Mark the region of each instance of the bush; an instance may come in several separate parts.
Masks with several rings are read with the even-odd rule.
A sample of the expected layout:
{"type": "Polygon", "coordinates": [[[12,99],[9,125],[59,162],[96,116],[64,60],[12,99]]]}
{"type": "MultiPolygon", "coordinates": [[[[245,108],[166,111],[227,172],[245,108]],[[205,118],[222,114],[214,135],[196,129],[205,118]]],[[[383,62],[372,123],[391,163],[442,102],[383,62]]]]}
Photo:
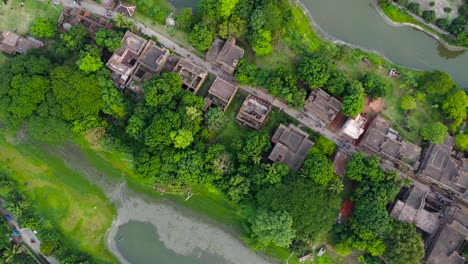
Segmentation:
{"type": "Polygon", "coordinates": [[[431,10],[424,10],[422,14],[422,18],[423,18],[425,22],[430,23],[432,23],[434,20],[436,16],[436,15],[435,11],[431,10]]]}
{"type": "Polygon", "coordinates": [[[435,2],[431,1],[433,2],[431,2],[428,4],[432,7],[435,6],[435,2]]]}
{"type": "Polygon", "coordinates": [[[453,19],[448,28],[448,31],[453,34],[456,35],[457,35],[464,31],[467,20],[468,19],[463,16],[456,17],[458,18],[453,19]]]}
{"type": "Polygon", "coordinates": [[[468,4],[464,4],[466,5],[462,5],[459,9],[459,14],[465,17],[468,17],[468,4]]]}
{"type": "Polygon", "coordinates": [[[443,8],[444,12],[449,13],[452,11],[452,8],[449,7],[445,7],[443,8]]]}
{"type": "Polygon", "coordinates": [[[439,18],[438,20],[437,18],[436,24],[438,27],[444,30],[447,30],[450,24],[449,20],[446,18],[439,18]]]}
{"type": "Polygon", "coordinates": [[[419,3],[412,2],[407,5],[407,9],[412,13],[418,15],[419,15],[420,11],[420,7],[419,3]]]}
{"type": "Polygon", "coordinates": [[[44,39],[52,38],[56,33],[57,29],[57,26],[48,19],[46,18],[38,18],[33,21],[33,22],[31,26],[31,33],[35,36],[44,39]]]}

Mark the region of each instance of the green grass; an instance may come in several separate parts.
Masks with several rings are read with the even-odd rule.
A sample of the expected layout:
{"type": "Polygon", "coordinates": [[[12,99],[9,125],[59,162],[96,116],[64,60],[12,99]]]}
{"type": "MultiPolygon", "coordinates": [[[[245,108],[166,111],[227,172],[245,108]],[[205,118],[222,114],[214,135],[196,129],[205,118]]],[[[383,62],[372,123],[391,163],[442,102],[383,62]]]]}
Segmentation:
{"type": "Polygon", "coordinates": [[[99,188],[91,184],[86,178],[67,167],[61,159],[51,155],[32,144],[14,144],[13,137],[1,137],[0,142],[0,161],[14,171],[14,177],[20,184],[24,184],[28,194],[31,198],[35,207],[48,219],[64,233],[71,244],[92,255],[96,263],[115,263],[115,258],[107,251],[104,241],[104,234],[111,224],[115,211],[99,188]]]}
{"type": "Polygon", "coordinates": [[[392,4],[385,4],[379,3],[379,5],[388,17],[393,21],[399,23],[409,23],[418,24],[419,22],[406,11],[398,8],[398,7],[392,4]]]}
{"type": "Polygon", "coordinates": [[[53,22],[57,21],[58,17],[62,11],[63,7],[59,5],[53,5],[50,1],[46,1],[42,2],[38,0],[31,0],[27,1],[21,0],[9,0],[7,5],[2,4],[0,8],[0,31],[13,31],[14,28],[16,28],[18,33],[22,34],[26,34],[29,30],[31,24],[34,19],[38,17],[49,17],[53,22]],[[20,7],[20,2],[24,2],[24,7],[20,7]]]}

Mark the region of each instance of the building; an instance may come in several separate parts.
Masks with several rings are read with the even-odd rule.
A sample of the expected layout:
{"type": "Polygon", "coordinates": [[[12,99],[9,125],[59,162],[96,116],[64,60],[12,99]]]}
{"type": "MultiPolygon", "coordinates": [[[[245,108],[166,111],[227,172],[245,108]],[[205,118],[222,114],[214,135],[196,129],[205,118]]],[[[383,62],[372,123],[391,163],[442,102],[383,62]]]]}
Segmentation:
{"type": "Polygon", "coordinates": [[[435,235],[437,232],[441,223],[441,218],[444,211],[440,208],[443,208],[439,200],[435,196],[430,195],[429,191],[419,188],[415,186],[408,190],[402,197],[396,201],[390,214],[393,218],[397,220],[411,223],[421,230],[430,235],[435,235]]]}
{"type": "Polygon", "coordinates": [[[425,155],[418,172],[418,176],[427,178],[433,181],[441,184],[461,198],[467,200],[468,200],[468,160],[463,158],[458,158],[452,154],[454,143],[454,137],[447,137],[444,144],[431,144],[425,154],[425,155]]]}
{"type": "Polygon", "coordinates": [[[122,89],[127,85],[130,77],[138,66],[138,60],[140,55],[146,47],[147,41],[143,38],[129,31],[127,31],[122,40],[122,47],[116,50],[113,54],[109,60],[106,65],[113,73],[117,78],[113,78],[122,89]]]}
{"type": "Polygon", "coordinates": [[[343,125],[340,132],[344,135],[354,140],[358,139],[365,131],[364,127],[367,121],[367,119],[361,115],[359,115],[354,118],[349,118],[343,125]]]}
{"type": "Polygon", "coordinates": [[[344,176],[346,169],[346,167],[351,158],[349,154],[344,151],[340,148],[339,148],[337,152],[335,154],[333,161],[333,169],[334,173],[342,177],[344,176]]]}
{"type": "Polygon", "coordinates": [[[118,5],[117,6],[114,11],[118,13],[122,14],[131,18],[136,10],[136,6],[132,5],[122,1],[119,1],[118,5]]]}
{"type": "Polygon", "coordinates": [[[341,107],[341,102],[335,98],[331,96],[320,88],[315,88],[312,92],[308,98],[305,103],[304,110],[303,112],[323,126],[328,126],[335,118],[340,111],[341,107]]]}
{"type": "Polygon", "coordinates": [[[110,10],[114,9],[115,5],[115,1],[113,0],[102,0],[101,5],[105,7],[105,8],[110,10]]]}
{"type": "Polygon", "coordinates": [[[196,94],[200,88],[207,77],[208,73],[207,71],[196,65],[191,63],[181,57],[173,69],[173,71],[178,73],[181,77],[184,88],[195,93],[196,94]]]}
{"type": "Polygon", "coordinates": [[[206,100],[209,104],[213,104],[225,111],[228,107],[235,95],[237,91],[238,87],[234,85],[219,77],[217,77],[209,89],[208,94],[206,100]]]}
{"type": "Polygon", "coordinates": [[[136,92],[141,92],[143,86],[143,82],[149,80],[155,74],[160,73],[169,56],[169,52],[166,48],[162,48],[156,45],[155,41],[149,40],[142,52],[138,57],[136,67],[133,72],[130,82],[127,85],[127,87],[136,92]]]}
{"type": "Polygon", "coordinates": [[[426,255],[426,259],[425,263],[430,264],[464,264],[466,261],[463,255],[468,249],[468,214],[466,208],[460,207],[443,227],[434,241],[430,246],[426,255]]]}
{"type": "Polygon", "coordinates": [[[267,118],[270,113],[272,108],[270,103],[268,101],[264,100],[252,95],[248,95],[241,107],[236,118],[236,119],[240,124],[248,126],[255,129],[261,129],[266,122],[267,118]]]}
{"type": "Polygon", "coordinates": [[[282,163],[295,170],[299,169],[304,161],[310,149],[315,143],[308,139],[309,135],[301,130],[297,127],[291,124],[287,127],[281,124],[278,128],[272,138],[272,142],[276,144],[275,145],[268,158],[272,161],[282,163]]]}
{"type": "Polygon", "coordinates": [[[28,50],[36,48],[40,48],[44,46],[42,42],[31,37],[25,38],[15,33],[7,31],[8,32],[3,32],[0,36],[0,51],[4,52],[8,54],[14,55],[18,53],[23,54],[27,52],[28,50]]]}
{"type": "Polygon", "coordinates": [[[236,39],[233,37],[229,37],[226,41],[216,38],[213,43],[212,46],[206,56],[208,60],[216,64],[222,69],[228,73],[233,74],[236,66],[244,54],[244,50],[236,45],[236,39]]]}
{"type": "Polygon", "coordinates": [[[107,30],[112,28],[112,23],[104,17],[98,16],[88,11],[81,9],[65,7],[63,11],[59,18],[58,23],[64,30],[69,30],[71,26],[78,25],[76,24],[81,24],[85,27],[92,37],[94,36],[99,29],[103,29],[107,30]]]}
{"type": "Polygon", "coordinates": [[[368,127],[363,137],[359,143],[359,146],[362,151],[366,151],[372,154],[376,154],[397,164],[412,169],[416,169],[419,164],[419,159],[421,151],[420,147],[412,143],[405,141],[399,134],[399,133],[391,128],[391,122],[378,115],[377,115],[368,127]]]}

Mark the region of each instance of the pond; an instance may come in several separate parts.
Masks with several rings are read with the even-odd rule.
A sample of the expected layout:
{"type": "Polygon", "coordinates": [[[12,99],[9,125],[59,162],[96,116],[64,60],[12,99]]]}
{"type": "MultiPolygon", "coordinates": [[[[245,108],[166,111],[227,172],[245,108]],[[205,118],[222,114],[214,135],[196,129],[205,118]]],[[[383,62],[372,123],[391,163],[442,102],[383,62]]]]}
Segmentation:
{"type": "Polygon", "coordinates": [[[229,227],[218,223],[178,203],[166,198],[156,199],[126,189],[123,203],[119,205],[117,218],[114,222],[108,234],[107,244],[112,253],[117,256],[122,263],[137,264],[238,264],[250,263],[263,264],[275,263],[276,262],[251,250],[238,237],[238,230],[233,230],[229,227]]]}
{"type": "MultiPolygon", "coordinates": [[[[379,14],[375,8],[370,2],[375,0],[301,0],[313,19],[318,29],[331,40],[338,40],[370,50],[374,51],[384,56],[393,62],[404,67],[423,70],[431,70],[438,69],[449,73],[456,82],[463,88],[468,88],[468,52],[453,52],[448,50],[435,39],[427,34],[408,26],[395,26],[388,23],[379,14]]],[[[176,8],[189,7],[195,7],[197,1],[185,0],[172,0],[171,2],[176,8]]]]}
{"type": "Polygon", "coordinates": [[[376,51],[395,63],[404,67],[425,70],[431,70],[438,69],[449,73],[456,82],[463,88],[468,88],[468,76],[466,72],[468,68],[468,52],[452,52],[444,48],[438,41],[427,34],[407,26],[394,26],[387,23],[379,14],[369,0],[303,0],[302,2],[307,8],[313,19],[318,26],[320,31],[335,40],[339,40],[371,50],[376,51]]]}

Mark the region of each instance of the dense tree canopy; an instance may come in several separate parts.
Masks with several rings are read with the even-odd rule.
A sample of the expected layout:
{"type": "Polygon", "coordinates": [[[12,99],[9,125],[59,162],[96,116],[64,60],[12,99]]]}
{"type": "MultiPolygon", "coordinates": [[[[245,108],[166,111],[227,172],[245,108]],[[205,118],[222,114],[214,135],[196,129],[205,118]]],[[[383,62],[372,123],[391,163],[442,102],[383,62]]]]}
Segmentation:
{"type": "Polygon", "coordinates": [[[281,247],[286,247],[290,245],[293,238],[294,238],[295,234],[292,228],[293,221],[291,216],[285,211],[274,212],[267,210],[263,209],[259,209],[256,213],[254,217],[250,220],[251,226],[251,238],[256,245],[255,246],[259,248],[267,246],[271,243],[281,247]]]}
{"type": "Polygon", "coordinates": [[[161,75],[156,75],[149,81],[145,82],[143,92],[146,101],[149,106],[156,107],[160,105],[167,105],[171,103],[174,97],[179,95],[182,91],[182,82],[179,75],[176,73],[164,73],[161,75]]]}
{"type": "Polygon", "coordinates": [[[214,38],[214,34],[213,33],[209,27],[196,24],[193,28],[190,34],[189,39],[190,43],[196,48],[202,51],[206,51],[210,48],[214,38]]]}
{"type": "Polygon", "coordinates": [[[426,74],[420,79],[419,84],[420,82],[419,88],[426,92],[430,94],[434,94],[443,95],[452,89],[455,84],[451,78],[447,73],[436,70],[426,74]]]}
{"type": "Polygon", "coordinates": [[[433,123],[426,123],[421,129],[420,133],[424,140],[426,140],[434,144],[440,144],[444,142],[445,137],[449,136],[448,135],[448,130],[446,126],[440,122],[435,122],[433,123]]]}
{"type": "Polygon", "coordinates": [[[334,176],[333,171],[333,165],[331,161],[324,155],[319,153],[313,153],[308,155],[302,166],[301,170],[301,174],[306,177],[310,178],[316,183],[326,187],[332,180],[334,176]]]}
{"type": "Polygon", "coordinates": [[[401,264],[419,264],[424,256],[424,243],[421,235],[417,232],[416,227],[409,223],[402,222],[398,221],[394,221],[393,230],[389,236],[386,245],[386,250],[384,254],[385,260],[390,263],[401,264]]]}
{"type": "Polygon", "coordinates": [[[316,87],[321,87],[326,83],[329,78],[330,74],[329,69],[329,64],[328,60],[324,57],[319,55],[316,55],[311,57],[307,57],[303,59],[298,68],[298,74],[299,78],[309,85],[311,89],[318,88],[316,87]]]}
{"type": "Polygon", "coordinates": [[[468,149],[468,135],[466,134],[457,134],[455,137],[455,148],[458,150],[463,151],[467,151],[468,149]]]}
{"type": "Polygon", "coordinates": [[[388,86],[386,80],[385,80],[380,76],[376,74],[370,73],[366,73],[368,74],[365,74],[361,81],[364,88],[366,94],[371,97],[376,98],[385,97],[388,91],[388,86]]]}
{"type": "Polygon", "coordinates": [[[411,96],[403,96],[401,99],[401,103],[400,105],[403,110],[408,111],[416,108],[417,106],[415,99],[411,96]]]}
{"type": "Polygon", "coordinates": [[[57,30],[57,26],[53,23],[47,18],[36,18],[33,22],[31,26],[31,33],[35,36],[39,38],[47,39],[51,38],[56,35],[57,30]]]}
{"type": "Polygon", "coordinates": [[[296,232],[298,240],[314,240],[320,233],[329,231],[332,227],[334,218],[336,217],[341,200],[338,194],[328,192],[326,189],[307,179],[293,179],[287,183],[270,186],[260,191],[257,196],[258,203],[263,207],[273,211],[279,211],[283,210],[289,213],[293,220],[293,228],[296,232]]]}
{"type": "Polygon", "coordinates": [[[447,97],[442,104],[442,109],[446,115],[455,121],[453,123],[455,128],[461,124],[462,120],[466,118],[467,114],[466,109],[468,106],[468,98],[466,94],[462,89],[458,89],[447,97]]]}

